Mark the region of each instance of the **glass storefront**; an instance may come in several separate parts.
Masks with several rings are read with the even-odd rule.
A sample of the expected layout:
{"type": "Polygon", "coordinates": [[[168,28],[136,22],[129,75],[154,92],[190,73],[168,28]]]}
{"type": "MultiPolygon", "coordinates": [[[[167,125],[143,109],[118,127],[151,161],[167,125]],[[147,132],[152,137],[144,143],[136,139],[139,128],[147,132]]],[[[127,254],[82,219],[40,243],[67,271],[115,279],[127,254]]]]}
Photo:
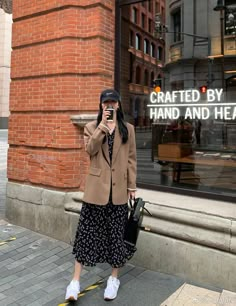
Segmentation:
{"type": "Polygon", "coordinates": [[[121,9],[121,55],[120,90],[123,98],[123,102],[128,121],[135,124],[138,160],[138,185],[158,189],[167,189],[179,192],[192,192],[196,195],[200,192],[214,197],[221,196],[232,199],[236,199],[236,43],[236,1],[226,1],[222,11],[224,18],[223,23],[217,8],[218,1],[195,2],[186,0],[178,1],[144,1],[130,5],[124,5],[121,9]],[[225,28],[221,36],[221,26],[225,28]],[[186,18],[187,13],[193,18],[186,18]],[[189,29],[186,33],[182,29],[189,29]]]}

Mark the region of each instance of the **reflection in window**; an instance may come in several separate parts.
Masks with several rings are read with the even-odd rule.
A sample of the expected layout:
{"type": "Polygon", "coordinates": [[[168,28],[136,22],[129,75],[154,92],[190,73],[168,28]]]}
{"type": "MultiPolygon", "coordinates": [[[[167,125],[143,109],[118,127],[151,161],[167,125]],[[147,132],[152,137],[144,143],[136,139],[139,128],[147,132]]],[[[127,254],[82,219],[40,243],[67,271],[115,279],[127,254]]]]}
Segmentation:
{"type": "Polygon", "coordinates": [[[151,34],[152,30],[152,21],[149,17],[148,24],[148,30],[151,34]]]}
{"type": "MultiPolygon", "coordinates": [[[[201,16],[203,1],[196,1],[196,5],[201,2],[194,12],[196,21],[188,19],[184,28],[182,7],[177,5],[182,1],[170,1],[177,4],[167,8],[167,21],[162,13],[164,5],[167,1],[141,1],[132,17],[138,22],[127,27],[127,10],[123,9],[122,28],[121,38],[124,40],[121,46],[121,91],[124,96],[127,120],[135,125],[137,149],[137,182],[150,188],[170,188],[184,193],[184,190],[217,194],[217,193],[229,195],[236,199],[236,120],[219,120],[213,113],[215,107],[211,106],[212,111],[207,119],[203,118],[201,111],[205,109],[206,95],[201,95],[199,102],[205,106],[189,106],[190,110],[194,109],[194,117],[189,111],[186,117],[187,106],[179,102],[177,97],[174,104],[167,102],[154,108],[158,112],[156,116],[151,116],[150,106],[150,93],[159,86],[164,96],[168,92],[190,90],[194,88],[199,89],[200,85],[207,84],[208,77],[207,72],[211,67],[212,79],[211,90],[221,84],[221,77],[220,60],[214,60],[209,67],[203,62],[196,67],[196,73],[191,75],[185,73],[193,70],[188,60],[167,64],[166,69],[161,69],[165,59],[165,43],[153,36],[154,26],[154,11],[160,14],[161,21],[169,26],[169,32],[165,37],[168,46],[174,47],[172,53],[177,56],[180,51],[179,41],[186,38],[181,32],[194,33],[188,28],[190,24],[196,27],[197,34],[211,37],[220,44],[220,13],[213,13],[213,9],[217,2],[212,6],[210,13],[214,19],[208,21],[210,28],[203,33],[199,27],[207,15],[201,16]],[[123,52],[126,47],[126,41],[128,32],[130,44],[136,49],[128,49],[123,52]],[[153,13],[147,12],[151,3],[153,13]],[[215,23],[219,23],[216,29],[212,28],[215,23]],[[140,28],[145,25],[145,29],[140,28]],[[175,40],[175,45],[171,46],[175,40]]],[[[229,10],[224,11],[225,33],[232,36],[226,38],[225,47],[228,51],[228,42],[230,42],[232,57],[225,57],[225,70],[234,70],[234,54],[235,20],[233,19],[236,14],[232,4],[236,7],[236,1],[224,1],[229,10]]],[[[236,75],[225,73],[225,86],[224,103],[236,103],[236,75]]],[[[193,56],[200,57],[207,52],[207,45],[199,43],[193,56]]],[[[217,111],[220,114],[221,106],[216,105],[217,111]]]]}
{"type": "Polygon", "coordinates": [[[149,73],[147,69],[145,69],[144,76],[144,84],[145,86],[149,86],[149,73]]]}
{"type": "Polygon", "coordinates": [[[142,14],[141,17],[142,15],[141,20],[142,24],[141,25],[144,30],[145,28],[145,24],[146,18],[145,20],[145,15],[143,12],[142,14]]]}
{"type": "Polygon", "coordinates": [[[231,0],[226,0],[225,3],[225,4],[227,8],[225,12],[225,35],[236,35],[236,2],[231,0]]]}
{"type": "Polygon", "coordinates": [[[151,73],[151,82],[150,86],[153,87],[154,83],[155,76],[153,70],[151,73]]]}
{"type": "Polygon", "coordinates": [[[134,46],[134,40],[133,42],[134,38],[133,35],[134,37],[133,32],[134,31],[130,31],[129,42],[130,46],[134,47],[132,46],[134,46]]]}
{"type": "Polygon", "coordinates": [[[144,39],[144,52],[145,54],[149,54],[149,41],[146,39],[144,39]]]}
{"type": "Polygon", "coordinates": [[[158,47],[158,52],[157,56],[158,60],[161,60],[159,61],[163,60],[163,48],[162,47],[158,47]]]}
{"type": "Polygon", "coordinates": [[[152,1],[150,0],[148,2],[148,8],[149,12],[152,12],[152,1]]]}
{"type": "Polygon", "coordinates": [[[135,48],[138,50],[141,50],[141,38],[139,34],[136,34],[135,48]]]}
{"type": "Polygon", "coordinates": [[[156,81],[156,85],[161,87],[162,89],[162,78],[160,74],[159,74],[156,81]]]}
{"type": "Polygon", "coordinates": [[[138,20],[137,16],[138,14],[137,15],[137,10],[134,6],[132,9],[132,21],[137,24],[138,20]]]}
{"type": "Polygon", "coordinates": [[[136,80],[135,78],[136,82],[134,83],[138,84],[141,84],[141,69],[138,65],[136,68],[136,80]]]}
{"type": "Polygon", "coordinates": [[[160,4],[161,3],[157,2],[155,4],[155,12],[156,14],[160,12],[160,4]]]}
{"type": "Polygon", "coordinates": [[[179,10],[172,14],[173,26],[174,36],[173,38],[174,42],[177,42],[181,40],[181,13],[180,8],[179,10]]]}
{"type": "Polygon", "coordinates": [[[155,57],[155,45],[152,43],[151,42],[150,55],[153,57],[155,57]]]}
{"type": "Polygon", "coordinates": [[[184,82],[182,81],[174,81],[176,82],[172,82],[171,85],[171,90],[174,91],[179,90],[183,90],[184,88],[184,82]]]}

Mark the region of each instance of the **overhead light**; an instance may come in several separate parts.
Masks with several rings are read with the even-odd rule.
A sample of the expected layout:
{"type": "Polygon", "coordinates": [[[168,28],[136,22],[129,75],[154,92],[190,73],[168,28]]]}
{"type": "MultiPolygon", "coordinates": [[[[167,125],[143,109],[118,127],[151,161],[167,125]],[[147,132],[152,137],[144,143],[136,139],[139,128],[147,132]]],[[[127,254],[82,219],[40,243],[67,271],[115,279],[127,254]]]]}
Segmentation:
{"type": "Polygon", "coordinates": [[[224,72],[227,74],[236,73],[236,70],[229,70],[224,72]]]}
{"type": "Polygon", "coordinates": [[[211,59],[223,57],[223,55],[221,54],[217,54],[219,55],[212,55],[206,56],[210,59],[211,59]]]}

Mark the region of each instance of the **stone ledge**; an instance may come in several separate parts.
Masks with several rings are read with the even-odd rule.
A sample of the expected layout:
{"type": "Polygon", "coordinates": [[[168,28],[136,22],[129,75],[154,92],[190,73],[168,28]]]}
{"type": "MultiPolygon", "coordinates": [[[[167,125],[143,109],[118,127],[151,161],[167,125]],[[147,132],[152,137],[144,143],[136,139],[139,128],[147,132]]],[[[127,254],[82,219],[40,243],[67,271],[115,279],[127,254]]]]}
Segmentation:
{"type": "Polygon", "coordinates": [[[82,203],[70,202],[68,203],[66,203],[64,207],[66,212],[71,213],[80,214],[82,206],[82,203]]]}
{"type": "Polygon", "coordinates": [[[75,115],[71,116],[71,120],[73,123],[74,124],[80,127],[81,128],[82,128],[88,123],[94,120],[96,120],[97,116],[97,114],[83,114],[79,115],[75,115]]]}
{"type": "Polygon", "coordinates": [[[161,191],[157,191],[138,188],[137,195],[141,197],[147,201],[151,203],[156,203],[161,206],[173,208],[179,209],[177,210],[182,211],[193,211],[203,213],[206,215],[212,215],[236,221],[236,203],[210,199],[196,197],[172,193],[161,191]]]}
{"type": "MultiPolygon", "coordinates": [[[[152,216],[151,217],[145,213],[143,221],[143,226],[147,228],[151,233],[159,234],[189,242],[217,249],[232,253],[236,253],[236,222],[228,219],[212,215],[206,214],[202,212],[188,211],[179,209],[172,207],[167,207],[154,203],[146,203],[146,208],[151,212],[152,216]]],[[[70,212],[80,214],[82,202],[82,198],[83,192],[76,194],[73,198],[74,202],[66,203],[65,208],[66,212],[70,212]]]]}
{"type": "Polygon", "coordinates": [[[193,243],[162,235],[141,231],[140,234],[137,245],[138,250],[131,260],[131,264],[139,265],[147,269],[174,275],[179,276],[184,279],[220,288],[223,288],[232,291],[236,291],[236,280],[235,267],[236,255],[231,253],[193,243]]]}
{"type": "MultiPolygon", "coordinates": [[[[150,232],[201,245],[236,254],[236,221],[230,219],[208,214],[202,212],[191,210],[187,210],[174,207],[166,206],[155,203],[146,203],[147,209],[152,213],[152,217],[145,214],[143,221],[143,226],[150,229],[150,232]]],[[[80,214],[83,196],[83,192],[76,192],[68,193],[37,187],[8,182],[7,185],[7,198],[26,203],[42,206],[47,206],[59,209],[66,213],[80,214]]]]}

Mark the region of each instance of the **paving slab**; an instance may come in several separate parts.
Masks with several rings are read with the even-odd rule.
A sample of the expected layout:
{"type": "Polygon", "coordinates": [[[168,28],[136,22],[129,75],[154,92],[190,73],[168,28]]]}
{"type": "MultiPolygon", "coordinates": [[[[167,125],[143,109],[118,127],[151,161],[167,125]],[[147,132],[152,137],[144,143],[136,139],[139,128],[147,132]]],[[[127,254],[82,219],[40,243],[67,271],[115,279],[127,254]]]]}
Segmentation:
{"type": "Polygon", "coordinates": [[[225,290],[224,289],[221,295],[220,299],[217,305],[222,306],[231,306],[236,305],[236,293],[234,292],[229,291],[225,290]]]}
{"type": "Polygon", "coordinates": [[[221,293],[216,291],[210,290],[206,288],[203,288],[185,283],[182,287],[181,287],[171,296],[165,301],[160,305],[163,306],[187,306],[202,305],[217,306],[220,298],[221,293]]]}

